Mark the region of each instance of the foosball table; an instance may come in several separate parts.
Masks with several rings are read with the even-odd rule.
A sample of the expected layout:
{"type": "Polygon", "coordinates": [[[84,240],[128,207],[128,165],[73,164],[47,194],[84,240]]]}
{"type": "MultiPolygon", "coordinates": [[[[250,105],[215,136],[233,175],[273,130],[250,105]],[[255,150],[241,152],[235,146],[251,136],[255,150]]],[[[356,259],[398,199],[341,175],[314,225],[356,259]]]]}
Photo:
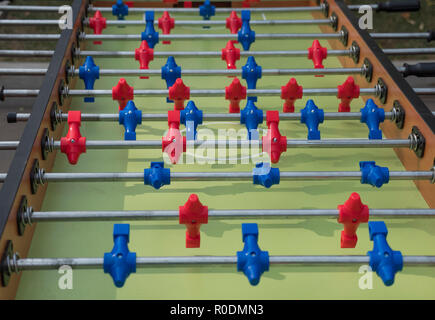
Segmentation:
{"type": "MultiPolygon", "coordinates": [[[[360,28],[356,8],[338,0],[317,1],[256,1],[205,3],[168,1],[138,2],[73,0],[70,17],[61,23],[72,25],[54,34],[2,34],[0,40],[55,41],[53,51],[0,50],[0,56],[51,56],[48,69],[1,69],[0,73],[27,76],[46,75],[40,90],[0,88],[0,100],[34,96],[32,113],[8,113],[7,122],[28,122],[19,141],[0,141],[0,150],[16,150],[9,172],[0,173],[1,279],[0,298],[4,299],[430,299],[435,298],[435,117],[418,95],[435,93],[433,88],[411,88],[404,76],[435,76],[434,64],[424,63],[395,67],[390,60],[392,54],[410,55],[435,52],[434,48],[381,49],[375,40],[385,38],[434,40],[435,32],[377,34],[360,28]]],[[[372,11],[418,11],[419,1],[370,4],[372,11]]],[[[57,7],[17,6],[10,4],[0,10],[57,10],[57,7]]]]}

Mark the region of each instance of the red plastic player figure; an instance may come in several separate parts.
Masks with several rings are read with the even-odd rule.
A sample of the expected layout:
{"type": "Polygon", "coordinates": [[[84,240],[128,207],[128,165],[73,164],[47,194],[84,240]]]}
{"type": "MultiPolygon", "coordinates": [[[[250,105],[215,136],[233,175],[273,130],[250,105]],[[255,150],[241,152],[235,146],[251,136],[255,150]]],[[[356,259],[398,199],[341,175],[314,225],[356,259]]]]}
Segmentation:
{"type": "Polygon", "coordinates": [[[113,100],[117,100],[119,103],[119,110],[123,110],[125,107],[128,101],[133,100],[134,96],[134,88],[128,85],[125,79],[121,78],[116,86],[112,88],[112,98],[113,100]]]}
{"type": "MultiPolygon", "coordinates": [[[[327,48],[321,46],[318,40],[314,40],[311,47],[309,48],[308,49],[308,59],[312,60],[314,64],[314,68],[320,69],[324,68],[323,63],[322,65],[323,59],[327,59],[327,48]]],[[[316,77],[320,77],[324,75],[316,75],[316,77]]]]}
{"type": "Polygon", "coordinates": [[[222,50],[222,54],[221,59],[226,61],[227,65],[227,69],[236,69],[236,61],[240,59],[240,49],[236,48],[234,45],[233,41],[230,40],[222,50]]]}
{"type": "Polygon", "coordinates": [[[360,94],[360,88],[357,84],[356,86],[354,79],[350,75],[342,85],[338,85],[338,91],[337,98],[341,99],[341,103],[339,105],[338,111],[341,112],[350,112],[350,105],[351,101],[355,98],[358,98],[360,94]]]}
{"type": "Polygon", "coordinates": [[[80,130],[81,122],[81,111],[68,111],[68,124],[69,128],[66,137],[62,137],[60,145],[61,147],[61,152],[66,154],[68,159],[69,163],[73,165],[77,164],[79,158],[81,154],[86,152],[86,138],[81,136],[80,130]]]}
{"type": "Polygon", "coordinates": [[[183,110],[184,108],[184,101],[189,99],[190,97],[190,88],[184,85],[184,84],[181,78],[177,78],[175,82],[169,89],[169,98],[170,100],[174,100],[175,104],[174,106],[174,110],[183,110]]]}
{"type": "Polygon", "coordinates": [[[184,1],[184,8],[192,8],[192,1],[184,1]]]}
{"type": "MultiPolygon", "coordinates": [[[[162,30],[163,34],[168,35],[166,34],[170,34],[171,29],[173,29],[175,25],[175,21],[174,19],[170,17],[170,15],[168,11],[164,11],[162,17],[158,19],[158,28],[162,30]]],[[[172,42],[169,40],[165,40],[164,39],[163,44],[169,44],[172,42]]]]}
{"type": "Polygon", "coordinates": [[[338,222],[344,225],[344,229],[341,233],[341,248],[355,248],[358,239],[356,233],[358,227],[360,223],[367,223],[369,219],[369,209],[367,205],[363,205],[360,198],[359,194],[354,192],[349,198],[343,205],[338,205],[339,213],[338,222]]]}
{"type": "Polygon", "coordinates": [[[186,137],[182,136],[179,129],[180,123],[180,110],[169,110],[168,113],[168,124],[169,128],[166,136],[162,138],[162,151],[168,154],[172,164],[176,164],[178,161],[181,154],[186,151],[186,137]]]}
{"type": "MultiPolygon", "coordinates": [[[[135,60],[139,61],[140,63],[140,69],[149,69],[149,62],[153,60],[154,56],[152,47],[150,49],[146,40],[142,41],[140,47],[135,49],[135,60]]],[[[142,76],[139,78],[143,79],[147,79],[150,77],[146,76],[142,76]]]]}
{"type": "Polygon", "coordinates": [[[231,15],[227,18],[226,19],[226,28],[229,29],[232,34],[236,34],[242,26],[242,19],[239,17],[238,16],[236,11],[233,11],[229,14],[231,15]]]}
{"type": "Polygon", "coordinates": [[[191,194],[188,200],[184,206],[179,207],[179,224],[185,224],[187,228],[186,235],[186,248],[200,248],[200,228],[201,224],[208,224],[208,206],[203,206],[196,194],[191,194]]]}
{"type": "MultiPolygon", "coordinates": [[[[89,27],[93,29],[95,34],[97,35],[102,34],[102,30],[106,28],[106,18],[104,18],[99,10],[98,9],[93,17],[89,19],[89,27]]],[[[93,43],[97,45],[103,44],[102,43],[102,41],[94,41],[93,43]]]]}
{"type": "Polygon", "coordinates": [[[262,147],[263,151],[269,154],[272,163],[276,163],[279,161],[281,153],[287,151],[287,140],[286,136],[281,136],[278,125],[279,123],[279,111],[267,111],[266,116],[267,124],[268,128],[267,135],[262,137],[262,147]]]}
{"type": "Polygon", "coordinates": [[[239,105],[240,101],[246,99],[247,94],[247,90],[246,87],[242,86],[238,78],[234,78],[232,82],[229,86],[225,88],[225,99],[230,101],[229,109],[229,113],[240,113],[240,107],[239,105]]]}
{"type": "Polygon", "coordinates": [[[298,84],[295,78],[291,78],[289,82],[284,86],[281,87],[281,99],[285,100],[283,107],[283,112],[288,113],[293,113],[295,108],[294,107],[295,100],[300,99],[302,98],[303,94],[303,87],[298,85],[298,84]]]}

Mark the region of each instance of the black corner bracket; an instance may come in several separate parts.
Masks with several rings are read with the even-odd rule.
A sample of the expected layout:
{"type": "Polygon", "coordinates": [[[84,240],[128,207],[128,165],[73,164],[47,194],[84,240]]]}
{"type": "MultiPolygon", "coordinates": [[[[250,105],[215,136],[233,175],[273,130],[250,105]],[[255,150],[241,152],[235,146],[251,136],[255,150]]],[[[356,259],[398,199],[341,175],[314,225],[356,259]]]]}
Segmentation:
{"type": "Polygon", "coordinates": [[[41,139],[41,155],[43,160],[46,160],[47,158],[48,153],[49,149],[48,146],[49,132],[48,128],[44,128],[43,133],[43,135],[41,139]]]}
{"type": "Polygon", "coordinates": [[[17,221],[17,222],[18,233],[21,237],[24,233],[27,225],[24,218],[26,214],[28,209],[28,205],[26,196],[22,196],[18,210],[16,215],[17,221]]]}
{"type": "Polygon", "coordinates": [[[30,174],[30,182],[31,192],[32,194],[36,194],[37,191],[40,184],[40,178],[39,174],[40,172],[39,163],[38,159],[35,159],[33,163],[32,168],[30,174]]]}
{"type": "Polygon", "coordinates": [[[393,113],[393,117],[392,120],[396,125],[398,129],[403,129],[406,115],[405,110],[397,99],[393,103],[393,107],[391,111],[393,113]]]}
{"type": "Polygon", "coordinates": [[[330,17],[330,22],[331,26],[335,32],[336,31],[338,30],[338,17],[335,12],[333,12],[330,17]]]}
{"type": "Polygon", "coordinates": [[[367,58],[364,59],[363,68],[363,74],[368,83],[369,83],[372,81],[373,73],[373,66],[369,59],[367,58]]]}
{"type": "Polygon", "coordinates": [[[378,78],[378,81],[376,87],[376,96],[378,97],[382,104],[385,104],[387,99],[388,93],[388,88],[386,84],[382,78],[378,78]]]}
{"type": "Polygon", "coordinates": [[[425,146],[425,139],[423,135],[419,129],[415,126],[413,126],[411,134],[409,135],[410,143],[410,149],[414,151],[417,156],[417,157],[421,158],[424,156],[425,146]]]}
{"type": "Polygon", "coordinates": [[[345,47],[347,47],[348,43],[348,36],[349,34],[347,28],[344,26],[343,25],[340,32],[341,34],[340,41],[342,42],[345,47]]]}
{"type": "Polygon", "coordinates": [[[63,106],[64,98],[65,83],[63,79],[61,79],[59,84],[58,91],[58,101],[60,106],[63,106]]]}
{"type": "Polygon", "coordinates": [[[11,240],[8,240],[0,261],[0,272],[1,284],[3,287],[7,287],[9,283],[10,279],[12,273],[9,266],[9,260],[10,262],[13,258],[13,244],[11,240]]]}
{"type": "Polygon", "coordinates": [[[50,111],[50,127],[51,131],[55,131],[57,127],[57,126],[61,121],[61,120],[58,115],[60,112],[60,110],[57,103],[55,102],[53,102],[50,111]]]}
{"type": "Polygon", "coordinates": [[[360,48],[356,41],[353,41],[351,46],[350,49],[350,56],[356,64],[359,62],[360,58],[360,48]]]}

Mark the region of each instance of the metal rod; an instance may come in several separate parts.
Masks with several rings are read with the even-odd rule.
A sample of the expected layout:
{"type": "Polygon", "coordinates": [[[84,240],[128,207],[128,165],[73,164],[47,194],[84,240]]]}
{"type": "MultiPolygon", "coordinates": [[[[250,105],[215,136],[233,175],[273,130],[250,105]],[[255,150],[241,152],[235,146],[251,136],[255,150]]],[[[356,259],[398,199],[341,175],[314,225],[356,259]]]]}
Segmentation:
{"type": "MultiPolygon", "coordinates": [[[[104,258],[17,258],[14,266],[10,259],[8,267],[11,272],[17,272],[29,270],[50,270],[57,269],[63,265],[67,265],[75,269],[99,269],[103,267],[104,258]]],[[[136,268],[155,267],[173,267],[194,266],[198,267],[205,266],[232,265],[237,264],[237,256],[169,256],[167,257],[136,257],[136,268]]],[[[355,265],[368,264],[370,259],[367,255],[331,255],[327,256],[317,255],[307,255],[305,256],[269,256],[269,263],[272,265],[276,264],[281,265],[355,265]]],[[[403,261],[404,265],[435,265],[435,256],[403,256],[403,261]]]]}
{"type": "MultiPolygon", "coordinates": [[[[74,89],[69,89],[68,87],[64,87],[63,93],[66,97],[70,96],[89,97],[95,97],[99,96],[110,97],[112,96],[112,90],[96,90],[74,89]]],[[[3,97],[35,97],[39,95],[39,90],[35,89],[7,89],[3,90],[3,97]]],[[[190,89],[190,97],[221,97],[225,95],[225,89],[207,89],[203,90],[199,89],[190,89]]],[[[313,88],[311,89],[303,89],[303,95],[312,96],[335,96],[339,93],[337,88],[313,88]]],[[[281,96],[281,89],[247,89],[247,96],[281,96]]],[[[168,97],[168,89],[154,90],[152,89],[148,90],[134,89],[134,96],[143,96],[164,97],[168,97]]],[[[435,95],[435,88],[414,88],[414,90],[417,94],[424,95],[435,95]]],[[[379,92],[376,86],[375,88],[360,88],[360,95],[371,95],[378,96],[379,92]]]]}
{"type": "MultiPolygon", "coordinates": [[[[30,207],[29,213],[22,220],[31,223],[35,222],[60,221],[113,221],[136,220],[173,220],[179,218],[179,210],[152,210],[130,211],[63,211],[33,212],[30,207]]],[[[208,220],[225,219],[245,219],[256,218],[264,219],[287,218],[321,217],[334,218],[338,217],[338,209],[288,209],[276,210],[266,209],[262,210],[254,209],[251,210],[208,210],[208,220]]],[[[435,216],[435,209],[370,209],[370,216],[378,218],[408,218],[431,217],[435,216]]]]}
{"type": "MultiPolygon", "coordinates": [[[[323,10],[323,6],[308,6],[304,7],[275,7],[253,8],[247,8],[252,12],[261,12],[259,13],[268,12],[308,12],[319,11],[323,10]]],[[[159,13],[166,11],[170,13],[198,13],[200,8],[129,8],[129,13],[143,13],[150,10],[159,13]]],[[[214,9],[216,13],[229,13],[233,11],[239,12],[243,10],[248,10],[245,8],[222,8],[218,7],[214,9]]],[[[94,7],[90,6],[88,11],[99,11],[103,13],[106,12],[112,12],[112,8],[106,7],[94,7]]]]}
{"type": "MultiPolygon", "coordinates": [[[[61,173],[47,173],[41,169],[36,179],[42,183],[49,182],[123,182],[128,181],[139,182],[143,182],[144,176],[143,172],[131,173],[61,173]]],[[[170,178],[172,182],[179,181],[252,181],[253,177],[253,172],[170,172],[170,178]]],[[[362,173],[358,171],[319,171],[315,172],[311,171],[305,172],[280,172],[280,180],[291,181],[348,180],[361,180],[362,173]]],[[[434,177],[434,171],[390,171],[389,176],[391,180],[426,180],[433,181],[434,177]]]]}
{"type": "MultiPolygon", "coordinates": [[[[282,20],[251,20],[249,25],[312,25],[331,24],[331,19],[284,19],[282,20]]],[[[226,20],[175,20],[175,26],[193,26],[197,25],[201,26],[205,25],[210,26],[217,26],[226,25],[226,20]]],[[[135,25],[144,26],[147,22],[144,20],[107,20],[106,23],[107,25],[120,26],[128,26],[135,25]]],[[[44,24],[43,21],[47,21],[47,24],[53,24],[48,22],[51,20],[35,20],[38,22],[35,24],[44,24]]],[[[14,20],[4,20],[2,21],[9,21],[5,24],[13,24],[14,20]]],[[[85,20],[85,25],[89,26],[89,20],[85,20]]],[[[154,21],[154,25],[158,25],[158,21],[154,21]]],[[[28,24],[33,24],[31,23],[25,23],[28,24]]]]}
{"type": "Polygon", "coordinates": [[[414,88],[414,90],[417,94],[422,95],[434,95],[435,93],[435,88],[414,88]]]}
{"type": "MultiPolygon", "coordinates": [[[[73,90],[65,89],[64,94],[68,96],[108,96],[106,97],[112,96],[112,90],[83,90],[85,89],[77,90],[78,89],[73,90]]],[[[190,89],[190,97],[221,97],[225,95],[225,89],[212,89],[200,90],[190,89]]],[[[314,89],[303,89],[303,95],[322,96],[335,96],[339,93],[337,88],[318,88],[314,89]]],[[[247,89],[247,96],[281,96],[281,90],[279,89],[247,89]]],[[[134,90],[134,96],[151,96],[164,97],[168,96],[168,89],[156,90],[134,90]]],[[[375,95],[377,92],[376,88],[360,88],[360,95],[375,95]]],[[[5,96],[8,96],[9,90],[4,91],[5,96]]]]}
{"type": "MultiPolygon", "coordinates": [[[[340,32],[335,33],[285,33],[281,34],[275,33],[256,34],[255,36],[256,40],[261,39],[267,39],[271,40],[282,39],[341,39],[344,35],[340,32]]],[[[177,40],[213,40],[218,39],[233,40],[237,40],[238,34],[177,34],[167,35],[163,34],[159,36],[159,40],[164,41],[168,40],[172,41],[177,40]]],[[[80,40],[90,40],[94,41],[99,40],[115,40],[119,41],[134,40],[142,40],[142,34],[113,34],[99,35],[82,33],[80,36],[80,40]]],[[[60,38],[60,34],[0,34],[0,40],[30,40],[34,41],[47,40],[57,40],[60,38]]],[[[428,31],[421,33],[371,33],[370,35],[375,39],[429,39],[431,35],[428,31]]]]}
{"type": "MultiPolygon", "coordinates": [[[[154,57],[166,58],[170,56],[179,57],[219,57],[223,54],[219,51],[176,51],[174,52],[154,51],[154,57]]],[[[240,56],[268,56],[272,57],[279,56],[307,56],[307,50],[285,50],[281,51],[241,51],[240,56]]],[[[0,56],[11,57],[19,56],[23,57],[27,56],[42,57],[51,57],[55,51],[49,50],[0,50],[0,56]]],[[[131,57],[135,55],[134,51],[91,51],[76,49],[76,56],[122,57],[131,57]]],[[[430,54],[435,54],[435,48],[400,48],[398,49],[383,49],[383,52],[388,55],[407,55],[430,54]]],[[[351,50],[345,49],[347,50],[328,50],[328,56],[347,56],[351,54],[351,50]]]]}
{"type": "MultiPolygon", "coordinates": [[[[331,68],[315,69],[311,68],[309,69],[262,69],[262,75],[316,75],[320,74],[325,75],[360,74],[363,74],[364,68],[331,68]]],[[[99,76],[137,76],[156,76],[160,77],[163,72],[159,69],[99,69],[99,76]]],[[[181,71],[182,76],[218,76],[222,75],[227,76],[241,76],[243,70],[239,69],[202,69],[193,70],[186,69],[181,71]]],[[[0,68],[0,75],[45,75],[48,69],[12,68],[0,68]]],[[[71,73],[77,77],[79,74],[79,70],[75,69],[71,73]]]]}
{"type": "Polygon", "coordinates": [[[9,26],[14,25],[12,26],[31,25],[58,25],[62,24],[65,25],[67,21],[68,20],[55,20],[27,19],[14,19],[6,20],[0,19],[0,25],[5,25],[9,26]]]}
{"type": "MultiPolygon", "coordinates": [[[[324,112],[324,120],[360,120],[361,116],[361,112],[324,112]]],[[[204,113],[202,118],[206,121],[240,121],[240,114],[220,113],[209,113],[211,114],[204,113]]],[[[119,120],[119,114],[93,114],[81,113],[81,121],[104,121],[111,122],[119,120]]],[[[153,114],[142,113],[142,121],[167,121],[167,114],[153,114]]],[[[299,121],[301,117],[300,113],[279,113],[280,117],[280,120],[287,121],[299,121]]],[[[27,121],[30,117],[31,113],[13,113],[17,123],[27,121]]],[[[60,112],[55,116],[61,121],[67,121],[68,117],[67,113],[60,112]]],[[[393,121],[395,116],[393,112],[385,112],[385,118],[393,121]]],[[[266,119],[266,115],[263,113],[263,119],[266,119]]],[[[435,116],[435,111],[432,111],[432,115],[435,116]]]]}
{"type": "MultiPolygon", "coordinates": [[[[384,139],[380,140],[360,139],[334,139],[312,140],[295,140],[287,139],[287,147],[290,148],[409,148],[411,145],[411,139],[384,139]]],[[[161,140],[86,140],[86,149],[161,149],[161,140]]],[[[202,148],[215,147],[238,148],[248,145],[261,147],[262,140],[251,140],[241,141],[221,140],[213,141],[209,140],[201,141],[196,140],[194,141],[189,141],[189,147],[204,147],[202,148]]],[[[15,150],[20,141],[0,141],[0,150],[15,150]]],[[[49,139],[47,147],[50,149],[60,149],[60,141],[52,141],[49,139]]]]}

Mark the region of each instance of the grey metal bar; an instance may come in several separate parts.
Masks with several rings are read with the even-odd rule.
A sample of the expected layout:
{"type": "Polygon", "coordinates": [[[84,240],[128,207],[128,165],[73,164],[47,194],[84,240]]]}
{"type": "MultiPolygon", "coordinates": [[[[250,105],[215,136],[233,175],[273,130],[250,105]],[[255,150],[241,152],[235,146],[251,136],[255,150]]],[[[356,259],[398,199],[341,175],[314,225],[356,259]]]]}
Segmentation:
{"type": "MultiPolygon", "coordinates": [[[[201,266],[234,265],[237,263],[237,256],[173,256],[169,257],[136,257],[136,268],[153,267],[201,266]]],[[[29,270],[50,270],[57,269],[65,264],[75,269],[98,269],[103,267],[103,258],[18,258],[14,267],[12,264],[8,266],[11,272],[17,272],[29,270]]],[[[304,256],[269,256],[269,264],[288,265],[355,265],[368,264],[370,259],[367,255],[335,255],[325,256],[308,255],[304,256]]],[[[435,265],[435,256],[403,256],[403,263],[406,265],[435,265]]]]}
{"type": "MultiPolygon", "coordinates": [[[[181,57],[221,57],[221,51],[176,51],[174,52],[154,51],[154,58],[161,57],[167,58],[168,56],[181,57]]],[[[307,56],[307,50],[284,50],[282,51],[240,51],[241,56],[307,56]]],[[[119,57],[131,57],[135,55],[134,51],[93,51],[76,49],[76,55],[80,56],[119,57]]],[[[48,57],[53,55],[54,51],[50,50],[0,50],[0,56],[25,56],[48,57]]],[[[384,53],[388,55],[407,55],[430,54],[435,54],[435,48],[400,48],[398,49],[383,49],[384,53]]],[[[328,50],[328,56],[345,56],[350,55],[351,51],[349,50],[328,50]]]]}
{"type": "MultiPolygon", "coordinates": [[[[256,34],[256,39],[267,39],[271,40],[284,39],[339,39],[343,37],[343,33],[340,32],[336,33],[285,33],[281,34],[275,33],[256,34]]],[[[218,39],[233,40],[237,40],[238,35],[234,34],[180,34],[164,35],[159,35],[159,40],[163,41],[168,40],[213,40],[218,39]]],[[[0,40],[30,40],[34,41],[45,40],[58,40],[61,36],[58,34],[0,34],[0,40]]],[[[111,34],[99,35],[82,33],[79,38],[82,40],[124,40],[141,40],[142,38],[141,34],[111,34]]],[[[425,32],[421,33],[371,33],[370,35],[375,39],[428,39],[431,33],[425,32]]]]}
{"type": "MultiPolygon", "coordinates": [[[[321,11],[323,7],[321,6],[307,6],[305,7],[275,7],[253,8],[249,8],[249,11],[254,12],[261,12],[259,13],[268,12],[304,12],[321,11]]],[[[198,13],[200,8],[129,8],[129,13],[143,13],[150,10],[159,13],[166,11],[170,13],[198,13]]],[[[245,8],[222,8],[218,7],[214,9],[216,13],[229,13],[233,11],[239,12],[243,10],[248,10],[245,8]]],[[[94,7],[90,6],[89,11],[112,12],[112,8],[104,7],[94,7]]]]}
{"type": "MultiPolygon", "coordinates": [[[[324,120],[360,120],[361,116],[361,112],[324,112],[324,120]]],[[[206,121],[240,121],[240,114],[222,113],[204,113],[202,118],[206,121]]],[[[106,121],[110,122],[119,120],[119,114],[99,114],[81,113],[81,121],[106,121]]],[[[142,121],[167,121],[167,114],[163,113],[159,114],[152,114],[142,113],[142,121]]],[[[300,113],[280,113],[280,119],[286,121],[299,121],[301,117],[300,113]]],[[[15,116],[17,122],[26,121],[30,118],[31,113],[16,113],[15,116]]],[[[67,121],[68,117],[67,113],[60,112],[55,116],[62,121],[67,121]]],[[[394,112],[385,112],[385,118],[390,120],[394,119],[394,112]]],[[[264,114],[262,119],[266,119],[266,114],[264,114]]],[[[435,116],[435,110],[431,113],[435,116]]]]}
{"type": "MultiPolygon", "coordinates": [[[[284,19],[280,20],[251,20],[250,23],[252,25],[311,25],[330,24],[332,20],[328,19],[284,19]]],[[[200,25],[219,26],[226,25],[226,20],[175,20],[175,26],[193,26],[200,25]]],[[[139,25],[141,26],[146,24],[145,20],[107,20],[106,23],[108,25],[121,26],[139,25]]],[[[89,25],[89,20],[85,21],[85,25],[89,25]]],[[[158,25],[158,21],[154,21],[154,25],[158,25]]],[[[36,21],[42,21],[41,19],[36,21]]]]}
{"type": "MultiPolygon", "coordinates": [[[[113,221],[136,220],[173,220],[179,218],[179,210],[143,210],[141,211],[59,211],[37,212],[30,211],[28,214],[29,222],[66,221],[113,221]]],[[[283,209],[279,210],[265,209],[264,210],[258,209],[246,210],[209,210],[208,215],[209,220],[222,219],[248,219],[252,218],[265,219],[288,218],[320,217],[333,218],[338,218],[338,209],[283,209]]],[[[378,218],[404,218],[431,217],[435,216],[435,209],[370,209],[370,216],[378,218]]]]}
{"type": "MultiPolygon", "coordinates": [[[[143,181],[144,177],[143,172],[135,173],[126,172],[120,173],[47,173],[42,170],[39,174],[37,180],[43,183],[48,182],[116,182],[133,181],[138,182],[143,181]]],[[[170,181],[251,181],[253,177],[253,172],[170,172],[170,181]]],[[[337,180],[361,180],[362,173],[358,171],[315,171],[301,172],[296,171],[294,172],[280,172],[280,179],[288,181],[299,181],[324,180],[328,179],[337,180]]],[[[390,180],[428,180],[433,181],[434,177],[434,171],[390,171],[390,180]]]]}
{"type": "Polygon", "coordinates": [[[66,24],[67,20],[51,20],[31,19],[7,19],[9,20],[4,19],[0,19],[0,25],[5,25],[9,26],[11,25],[15,26],[26,25],[59,25],[60,23],[65,24],[66,24]]]}
{"type": "Polygon", "coordinates": [[[0,141],[0,150],[14,150],[18,147],[19,143],[19,141],[0,141]]]}

